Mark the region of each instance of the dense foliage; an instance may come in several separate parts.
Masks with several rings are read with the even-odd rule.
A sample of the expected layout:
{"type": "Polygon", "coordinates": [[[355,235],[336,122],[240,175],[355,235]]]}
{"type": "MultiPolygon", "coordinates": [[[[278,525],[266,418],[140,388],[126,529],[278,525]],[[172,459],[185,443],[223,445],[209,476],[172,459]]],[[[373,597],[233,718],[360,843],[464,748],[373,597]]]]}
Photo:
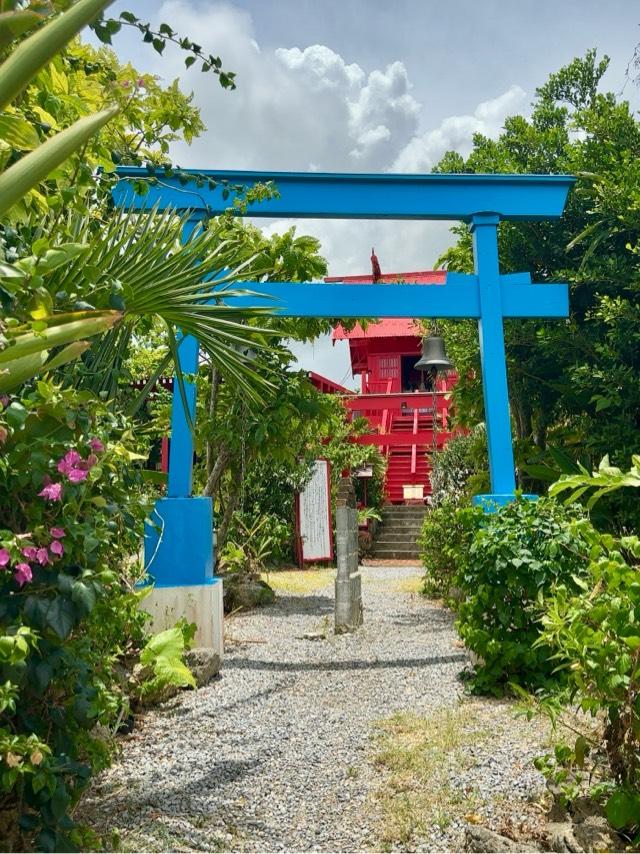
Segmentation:
{"type": "Polygon", "coordinates": [[[138,596],[132,590],[134,578],[120,570],[137,550],[145,509],[139,471],[132,463],[139,457],[130,427],[87,393],[61,389],[41,381],[33,391],[9,402],[0,416],[3,455],[0,464],[0,564],[2,568],[0,604],[0,753],[3,759],[0,787],[5,804],[21,803],[21,828],[36,833],[36,845],[45,849],[82,847],[69,815],[92,772],[105,766],[109,753],[106,744],[92,732],[98,723],[113,731],[127,713],[128,697],[121,666],[142,642],[144,617],[137,609],[138,596]]]}
{"type": "Polygon", "coordinates": [[[479,508],[458,505],[450,500],[444,500],[426,514],[418,541],[421,562],[424,568],[423,592],[429,596],[442,597],[451,602],[458,595],[456,578],[465,577],[469,571],[470,553],[471,543],[483,517],[483,511],[479,508]]]}
{"type": "Polygon", "coordinates": [[[486,434],[485,424],[478,424],[469,432],[456,435],[441,449],[432,454],[431,484],[432,488],[432,505],[437,506],[445,502],[462,503],[470,500],[473,495],[489,492],[486,434]]]}
{"type": "MultiPolygon", "coordinates": [[[[619,539],[595,532],[584,519],[573,524],[590,544],[590,556],[587,575],[575,586],[559,585],[547,605],[542,620],[543,630],[537,644],[552,651],[552,660],[567,679],[567,699],[593,718],[604,714],[603,751],[598,742],[581,734],[573,747],[571,759],[586,776],[584,755],[591,754],[590,775],[599,764],[597,779],[609,777],[616,786],[607,806],[609,818],[616,829],[639,826],[640,806],[640,585],[638,570],[640,563],[640,538],[627,536],[619,539]],[[575,750],[582,749],[583,760],[576,764],[575,750]]],[[[570,796],[574,791],[565,787],[565,792],[570,796]]],[[[563,783],[569,775],[563,774],[563,783]]]]}
{"type": "Polygon", "coordinates": [[[553,500],[541,498],[536,502],[520,499],[488,515],[475,534],[466,563],[456,579],[464,594],[459,610],[458,630],[466,644],[479,658],[473,677],[474,688],[499,694],[510,684],[536,688],[549,683],[554,669],[550,648],[538,641],[541,632],[540,613],[547,599],[553,596],[557,585],[562,584],[570,591],[578,590],[586,570],[590,544],[582,529],[569,523],[578,516],[578,511],[564,508],[553,500]]]}

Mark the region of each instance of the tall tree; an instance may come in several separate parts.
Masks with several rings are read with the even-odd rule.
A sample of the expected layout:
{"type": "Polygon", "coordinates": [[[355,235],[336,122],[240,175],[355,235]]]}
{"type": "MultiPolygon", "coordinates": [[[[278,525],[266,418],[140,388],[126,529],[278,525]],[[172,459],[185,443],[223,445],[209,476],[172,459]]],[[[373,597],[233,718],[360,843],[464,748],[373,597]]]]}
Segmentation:
{"type": "MultiPolygon", "coordinates": [[[[472,152],[466,160],[454,153],[446,154],[437,171],[492,173],[570,173],[579,177],[561,221],[541,223],[504,223],[500,225],[499,248],[503,272],[530,271],[536,281],[569,281],[571,314],[567,321],[507,321],[505,330],[511,405],[520,446],[520,463],[550,446],[559,446],[592,464],[609,452],[613,461],[626,466],[637,445],[640,422],[640,215],[640,125],[626,101],[598,89],[609,62],[591,50],[551,76],[537,91],[530,117],[510,116],[498,140],[476,135],[472,152]]],[[[461,414],[474,421],[482,417],[477,339],[472,323],[448,324],[447,333],[462,378],[458,391],[461,414]]],[[[458,242],[441,260],[450,270],[472,270],[471,240],[467,227],[456,227],[458,242]]]]}

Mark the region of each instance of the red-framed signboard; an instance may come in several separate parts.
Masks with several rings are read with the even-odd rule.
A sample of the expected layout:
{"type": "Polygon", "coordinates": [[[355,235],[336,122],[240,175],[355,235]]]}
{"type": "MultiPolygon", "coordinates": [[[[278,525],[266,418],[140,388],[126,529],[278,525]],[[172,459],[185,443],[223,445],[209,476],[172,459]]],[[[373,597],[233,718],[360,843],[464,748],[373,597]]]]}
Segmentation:
{"type": "Polygon", "coordinates": [[[298,559],[299,565],[326,560],[334,560],[330,486],[331,466],[327,459],[316,459],[313,465],[312,475],[304,490],[296,495],[296,534],[298,559]]]}

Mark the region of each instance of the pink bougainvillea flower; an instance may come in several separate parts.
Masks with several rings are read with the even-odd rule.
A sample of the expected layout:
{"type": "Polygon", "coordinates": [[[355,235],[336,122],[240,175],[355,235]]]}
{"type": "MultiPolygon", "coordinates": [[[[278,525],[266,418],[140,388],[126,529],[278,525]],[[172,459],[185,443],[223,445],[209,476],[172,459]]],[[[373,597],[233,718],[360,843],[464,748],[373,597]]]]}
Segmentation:
{"type": "Polygon", "coordinates": [[[37,549],[36,556],[37,561],[41,565],[46,565],[50,563],[50,559],[49,554],[47,549],[43,547],[37,549]]]}
{"type": "Polygon", "coordinates": [[[33,546],[29,546],[22,549],[22,555],[29,560],[35,560],[37,556],[38,549],[33,546]]]}
{"type": "Polygon", "coordinates": [[[0,444],[3,444],[6,440],[8,436],[8,432],[6,428],[2,427],[0,427],[0,444]]]}
{"type": "Polygon", "coordinates": [[[65,530],[60,527],[51,527],[50,532],[51,536],[56,539],[61,539],[65,537],[65,530]]]}
{"type": "Polygon", "coordinates": [[[10,560],[10,555],[9,551],[5,548],[0,548],[0,567],[6,567],[10,560]]]}
{"type": "Polygon", "coordinates": [[[86,463],[88,468],[90,469],[98,463],[98,457],[94,454],[90,454],[87,458],[86,463]]]}
{"type": "Polygon", "coordinates": [[[8,406],[10,398],[6,395],[2,395],[0,398],[0,404],[2,404],[2,407],[5,408],[8,406]]]}
{"type": "Polygon", "coordinates": [[[61,557],[64,553],[64,548],[62,543],[55,539],[51,544],[49,548],[52,554],[57,555],[55,556],[61,557]]]}
{"type": "Polygon", "coordinates": [[[43,497],[51,501],[60,501],[62,497],[62,485],[58,483],[47,483],[38,494],[38,496],[43,497]]]}
{"type": "Polygon", "coordinates": [[[18,563],[15,568],[14,578],[21,588],[26,583],[32,581],[32,570],[28,563],[18,563]]]}
{"type": "Polygon", "coordinates": [[[104,446],[100,439],[94,437],[89,441],[89,445],[94,452],[99,453],[104,451],[104,446]]]}
{"type": "Polygon", "coordinates": [[[57,464],[57,469],[59,472],[68,476],[73,469],[79,463],[82,461],[82,457],[77,450],[71,449],[65,455],[57,464]]]}
{"type": "Polygon", "coordinates": [[[87,478],[88,474],[88,470],[84,469],[77,468],[73,468],[68,472],[67,476],[70,482],[77,483],[83,481],[87,478]]]}

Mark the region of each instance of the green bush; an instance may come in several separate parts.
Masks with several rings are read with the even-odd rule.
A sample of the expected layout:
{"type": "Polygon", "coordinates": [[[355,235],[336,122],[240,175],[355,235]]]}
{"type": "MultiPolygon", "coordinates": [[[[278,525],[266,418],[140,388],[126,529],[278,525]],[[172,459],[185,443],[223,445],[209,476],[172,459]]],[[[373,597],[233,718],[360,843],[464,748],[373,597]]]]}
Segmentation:
{"type": "Polygon", "coordinates": [[[458,504],[468,502],[473,494],[489,492],[486,432],[484,424],[478,424],[469,433],[457,435],[447,443],[445,447],[434,454],[431,477],[433,506],[449,502],[458,504]]]}
{"type": "Polygon", "coordinates": [[[555,665],[548,645],[537,642],[541,633],[540,613],[557,585],[564,584],[568,591],[577,591],[587,569],[590,545],[581,527],[570,524],[580,516],[580,511],[563,507],[551,499],[542,498],[535,502],[519,499],[486,516],[485,523],[477,530],[470,548],[469,557],[455,579],[465,597],[460,606],[458,628],[464,642],[479,658],[473,679],[474,689],[500,695],[512,683],[529,689],[550,684],[555,665]]]}
{"type": "Polygon", "coordinates": [[[96,733],[96,724],[113,732],[129,711],[122,664],[142,643],[144,616],[137,611],[138,598],[127,568],[138,549],[145,509],[141,499],[140,470],[130,464],[138,456],[129,449],[134,441],[125,424],[90,395],[39,382],[35,391],[6,403],[0,414],[0,644],[0,809],[17,809],[27,846],[47,850],[77,850],[87,843],[69,816],[93,773],[108,764],[109,748],[96,733]]]}
{"type": "Polygon", "coordinates": [[[547,601],[542,621],[542,631],[536,643],[537,649],[551,650],[553,663],[566,674],[569,699],[590,716],[604,718],[603,752],[598,743],[593,744],[589,733],[579,734],[574,747],[567,746],[559,761],[557,754],[551,764],[555,779],[568,786],[578,777],[611,780],[614,788],[608,792],[607,816],[614,827],[636,833],[640,830],[640,576],[639,572],[640,540],[637,536],[617,538],[596,532],[585,519],[572,522],[572,536],[590,545],[590,558],[587,577],[558,585],[554,597],[547,601]],[[583,774],[568,773],[567,768],[572,765],[583,769],[583,774]],[[590,761],[585,767],[584,754],[589,755],[590,761]]]}
{"type": "Polygon", "coordinates": [[[433,508],[426,514],[418,541],[421,561],[425,570],[423,589],[425,595],[451,599],[451,588],[456,584],[455,579],[457,574],[465,575],[468,567],[469,551],[474,536],[484,515],[481,509],[469,506],[459,507],[449,500],[433,508]]]}

